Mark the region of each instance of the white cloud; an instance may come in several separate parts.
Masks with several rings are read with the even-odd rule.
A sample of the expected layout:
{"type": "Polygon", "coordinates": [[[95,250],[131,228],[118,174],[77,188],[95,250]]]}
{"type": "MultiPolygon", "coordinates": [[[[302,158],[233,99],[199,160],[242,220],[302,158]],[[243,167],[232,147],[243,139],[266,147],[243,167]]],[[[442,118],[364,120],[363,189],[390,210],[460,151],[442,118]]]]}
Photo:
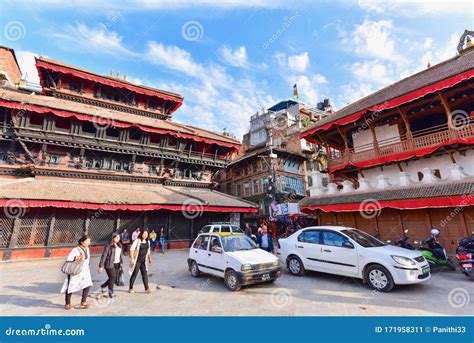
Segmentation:
{"type": "MultiPolygon", "coordinates": [[[[135,0],[109,1],[95,1],[85,0],[79,1],[48,0],[42,2],[40,6],[47,7],[62,8],[111,10],[130,11],[168,11],[188,9],[215,8],[221,10],[243,9],[266,8],[272,9],[277,8],[289,8],[290,4],[283,0],[223,0],[219,1],[211,0],[135,0]]],[[[18,6],[26,5],[28,3],[19,1],[18,6]]]]}
{"type": "Polygon", "coordinates": [[[366,18],[361,24],[356,27],[352,35],[351,39],[345,42],[349,47],[353,46],[356,54],[360,56],[380,58],[386,60],[400,61],[402,59],[395,49],[395,41],[392,36],[393,25],[391,20],[372,21],[366,18]]]}
{"type": "Polygon", "coordinates": [[[335,100],[335,107],[339,109],[344,107],[374,92],[377,89],[374,89],[372,84],[368,83],[360,82],[354,82],[354,83],[343,85],[340,90],[339,95],[335,100]]]}
{"type": "Polygon", "coordinates": [[[285,53],[280,52],[276,52],[273,57],[279,66],[283,69],[288,69],[295,72],[300,73],[304,73],[310,65],[310,61],[308,52],[304,52],[300,54],[287,56],[285,53]]]}
{"type": "Polygon", "coordinates": [[[328,83],[326,79],[323,75],[319,74],[311,74],[309,75],[296,75],[288,77],[288,83],[292,85],[292,84],[296,83],[297,85],[299,96],[301,101],[309,105],[315,106],[319,99],[319,86],[328,83]]]}
{"type": "Polygon", "coordinates": [[[426,16],[444,16],[452,14],[459,14],[472,13],[474,5],[471,0],[456,0],[456,2],[444,0],[432,0],[428,1],[424,0],[358,0],[358,4],[361,9],[368,12],[373,12],[379,14],[413,17],[426,16]]]}
{"type": "Polygon", "coordinates": [[[164,66],[172,70],[178,71],[190,76],[197,77],[204,72],[204,67],[193,60],[190,53],[176,46],[166,46],[160,43],[154,42],[153,41],[148,43],[148,50],[145,55],[145,58],[151,63],[164,66]]]}
{"type": "Polygon", "coordinates": [[[288,57],[288,67],[292,70],[296,72],[305,72],[309,65],[310,61],[308,52],[303,52],[302,54],[296,55],[292,55],[288,57]]]}
{"type": "Polygon", "coordinates": [[[59,41],[61,47],[63,47],[77,51],[79,47],[81,52],[89,54],[91,53],[110,54],[115,56],[119,55],[132,56],[136,54],[126,48],[125,47],[122,42],[122,37],[115,32],[109,30],[106,25],[101,24],[93,28],[83,24],[77,24],[74,26],[70,25],[65,28],[64,33],[52,32],[51,36],[59,41]]]}
{"type": "Polygon", "coordinates": [[[372,61],[359,62],[355,62],[351,67],[351,71],[358,81],[362,81],[380,84],[385,85],[392,82],[392,78],[388,76],[389,72],[388,71],[389,67],[383,63],[376,60],[370,60],[372,61]]]}
{"type": "Polygon", "coordinates": [[[242,46],[234,50],[227,46],[223,46],[220,50],[220,53],[225,62],[230,65],[236,67],[240,67],[247,68],[248,66],[248,60],[247,56],[246,47],[242,46]]]}
{"type": "Polygon", "coordinates": [[[176,46],[169,46],[155,42],[149,42],[147,52],[143,55],[146,61],[189,76],[190,80],[186,83],[159,83],[147,82],[146,84],[159,88],[177,92],[185,96],[185,104],[174,114],[174,118],[178,121],[221,133],[224,126],[230,132],[241,138],[248,128],[249,117],[261,106],[267,107],[277,102],[267,94],[265,82],[256,82],[247,78],[237,78],[229,74],[223,66],[213,63],[202,64],[195,61],[189,52],[176,46]]]}

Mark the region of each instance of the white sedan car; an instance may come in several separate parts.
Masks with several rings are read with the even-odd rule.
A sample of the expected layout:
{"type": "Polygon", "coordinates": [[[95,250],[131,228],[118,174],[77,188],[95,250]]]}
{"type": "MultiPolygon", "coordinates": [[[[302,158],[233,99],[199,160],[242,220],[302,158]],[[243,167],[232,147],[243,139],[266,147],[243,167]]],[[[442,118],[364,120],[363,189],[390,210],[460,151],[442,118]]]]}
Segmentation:
{"type": "Polygon", "coordinates": [[[430,278],[430,268],[426,260],[419,252],[389,245],[362,231],[353,228],[333,226],[309,227],[298,231],[286,238],[279,240],[277,253],[282,261],[288,268],[291,274],[299,276],[304,274],[306,270],[310,270],[358,278],[363,279],[371,288],[384,292],[390,291],[394,285],[411,284],[423,282],[430,278]]]}
{"type": "Polygon", "coordinates": [[[233,233],[214,232],[212,233],[203,233],[199,234],[189,251],[188,264],[190,272],[193,277],[199,277],[201,273],[211,274],[224,279],[226,286],[232,291],[238,291],[243,285],[247,285],[264,282],[272,282],[281,276],[282,271],[279,259],[274,255],[259,248],[250,238],[243,234],[233,233]]]}

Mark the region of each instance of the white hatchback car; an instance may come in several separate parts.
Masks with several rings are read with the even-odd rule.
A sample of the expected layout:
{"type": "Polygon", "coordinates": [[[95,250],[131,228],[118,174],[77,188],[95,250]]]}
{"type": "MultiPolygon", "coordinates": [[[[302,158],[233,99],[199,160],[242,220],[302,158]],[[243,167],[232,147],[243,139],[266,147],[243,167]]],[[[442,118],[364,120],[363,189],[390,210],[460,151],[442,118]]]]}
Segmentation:
{"type": "Polygon", "coordinates": [[[430,268],[426,260],[419,252],[389,245],[362,231],[353,228],[332,226],[323,227],[309,227],[298,231],[286,238],[279,240],[277,253],[292,275],[303,275],[306,270],[310,270],[358,278],[363,279],[371,288],[384,292],[390,291],[394,285],[419,283],[430,279],[430,268]]]}
{"type": "Polygon", "coordinates": [[[243,285],[247,285],[264,282],[272,282],[281,276],[282,271],[279,259],[274,255],[259,248],[250,238],[243,234],[223,233],[202,233],[197,237],[189,251],[188,264],[192,277],[199,277],[202,272],[224,278],[225,283],[228,288],[233,291],[239,290],[243,285]]]}

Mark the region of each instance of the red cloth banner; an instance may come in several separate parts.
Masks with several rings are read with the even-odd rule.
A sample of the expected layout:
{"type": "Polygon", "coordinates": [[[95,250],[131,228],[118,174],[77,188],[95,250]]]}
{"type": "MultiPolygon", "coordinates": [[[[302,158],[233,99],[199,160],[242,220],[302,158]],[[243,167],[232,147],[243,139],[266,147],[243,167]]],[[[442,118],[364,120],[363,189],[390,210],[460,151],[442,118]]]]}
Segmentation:
{"type": "MultiPolygon", "coordinates": [[[[453,197],[433,198],[409,199],[404,199],[392,201],[381,201],[377,202],[380,209],[384,208],[403,209],[413,209],[434,208],[455,207],[474,206],[474,196],[451,196],[453,197]]],[[[332,204],[308,206],[301,206],[301,211],[308,214],[316,210],[321,210],[325,212],[352,212],[361,210],[361,203],[349,203],[345,204],[332,204]]]]}
{"type": "Polygon", "coordinates": [[[62,117],[74,117],[80,120],[87,121],[96,122],[102,125],[107,124],[121,128],[136,127],[144,131],[161,134],[168,134],[176,137],[195,140],[193,141],[204,142],[210,144],[215,144],[231,148],[230,153],[240,149],[239,145],[201,137],[195,135],[187,134],[165,129],[160,129],[142,125],[127,123],[103,117],[99,117],[62,110],[36,105],[25,104],[4,100],[0,100],[0,106],[16,109],[32,111],[38,113],[50,113],[62,117]]]}
{"type": "MultiPolygon", "coordinates": [[[[60,201],[38,200],[24,200],[23,199],[15,201],[15,207],[27,208],[34,207],[34,208],[41,207],[69,208],[78,209],[114,211],[119,210],[139,211],[164,210],[194,212],[224,212],[255,213],[259,210],[256,208],[232,207],[210,206],[199,206],[159,204],[114,204],[104,203],[102,204],[96,203],[60,201]]],[[[0,207],[5,207],[10,206],[12,200],[0,199],[0,207]]]]}
{"type": "Polygon", "coordinates": [[[399,106],[415,100],[429,94],[455,85],[467,79],[474,77],[474,70],[470,70],[468,71],[424,87],[401,96],[367,108],[363,110],[337,120],[301,133],[299,138],[303,138],[310,142],[316,142],[315,138],[310,136],[319,131],[324,131],[337,125],[345,125],[354,122],[368,112],[378,112],[399,106]]]}

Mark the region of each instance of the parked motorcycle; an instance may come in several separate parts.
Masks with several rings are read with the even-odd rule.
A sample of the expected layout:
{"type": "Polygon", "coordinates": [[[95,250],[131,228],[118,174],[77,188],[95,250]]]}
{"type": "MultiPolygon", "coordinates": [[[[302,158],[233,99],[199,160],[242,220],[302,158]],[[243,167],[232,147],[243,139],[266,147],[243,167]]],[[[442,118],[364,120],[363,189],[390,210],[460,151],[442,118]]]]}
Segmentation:
{"type": "Polygon", "coordinates": [[[461,272],[468,277],[474,280],[474,271],[473,267],[474,261],[474,231],[470,237],[466,237],[460,240],[458,246],[456,250],[456,256],[458,260],[461,272]]]}
{"type": "Polygon", "coordinates": [[[416,250],[420,251],[421,255],[425,257],[429,264],[431,268],[439,266],[440,267],[449,267],[452,271],[456,270],[456,268],[449,258],[444,247],[433,237],[439,235],[439,229],[432,229],[432,236],[425,239],[420,242],[414,240],[414,243],[420,245],[416,249],[413,245],[408,242],[409,237],[406,235],[409,232],[406,228],[402,237],[396,240],[396,244],[403,248],[411,250],[416,250]]]}

